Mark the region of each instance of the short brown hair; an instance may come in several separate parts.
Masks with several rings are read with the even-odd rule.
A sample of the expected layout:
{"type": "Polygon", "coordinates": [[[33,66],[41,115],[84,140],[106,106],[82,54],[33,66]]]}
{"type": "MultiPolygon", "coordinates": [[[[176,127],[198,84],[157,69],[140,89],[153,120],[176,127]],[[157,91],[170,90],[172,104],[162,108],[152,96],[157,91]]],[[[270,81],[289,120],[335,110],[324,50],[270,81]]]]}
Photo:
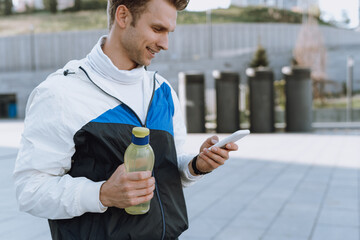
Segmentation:
{"type": "MultiPolygon", "coordinates": [[[[115,18],[116,11],[118,6],[123,5],[125,5],[129,10],[132,15],[133,18],[132,25],[135,26],[136,22],[139,17],[146,9],[146,4],[152,0],[108,0],[107,10],[108,18],[108,25],[109,29],[111,28],[114,22],[115,18]]],[[[178,11],[185,9],[189,2],[189,0],[165,0],[167,1],[174,6],[177,10],[178,11]]]]}

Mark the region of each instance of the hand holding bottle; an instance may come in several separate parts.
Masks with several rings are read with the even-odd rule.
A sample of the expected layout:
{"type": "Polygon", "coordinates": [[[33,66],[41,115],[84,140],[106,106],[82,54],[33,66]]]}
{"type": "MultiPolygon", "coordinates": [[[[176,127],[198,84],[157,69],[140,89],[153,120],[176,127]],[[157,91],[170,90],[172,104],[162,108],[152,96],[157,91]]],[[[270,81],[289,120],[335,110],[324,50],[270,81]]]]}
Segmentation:
{"type": "Polygon", "coordinates": [[[112,207],[125,208],[143,203],[148,201],[153,198],[153,192],[155,188],[155,179],[151,175],[151,171],[131,172],[126,172],[124,163],[116,169],[116,170],[109,179],[102,186],[100,192],[100,200],[103,205],[107,207],[112,207]]]}
{"type": "Polygon", "coordinates": [[[153,197],[153,192],[155,189],[155,179],[151,176],[154,165],[154,154],[149,142],[149,138],[150,130],[144,127],[134,127],[132,131],[132,136],[131,143],[126,150],[124,156],[124,164],[120,165],[112,175],[109,180],[103,184],[100,190],[100,201],[105,206],[112,206],[120,208],[124,208],[127,213],[135,215],[139,214],[143,214],[149,211],[150,205],[150,201],[153,197]]]}

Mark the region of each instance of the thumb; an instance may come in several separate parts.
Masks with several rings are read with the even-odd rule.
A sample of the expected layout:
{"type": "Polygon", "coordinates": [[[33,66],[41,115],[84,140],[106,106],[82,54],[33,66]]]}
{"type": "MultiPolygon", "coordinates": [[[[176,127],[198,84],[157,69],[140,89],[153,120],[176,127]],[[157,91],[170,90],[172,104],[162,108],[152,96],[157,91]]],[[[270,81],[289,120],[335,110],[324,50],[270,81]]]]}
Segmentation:
{"type": "Polygon", "coordinates": [[[211,146],[217,143],[219,140],[218,136],[213,136],[209,138],[209,143],[211,146]]]}
{"type": "Polygon", "coordinates": [[[216,143],[218,142],[218,138],[217,136],[213,136],[208,138],[207,138],[205,142],[202,144],[200,148],[200,153],[204,148],[208,148],[210,147],[216,143]]]}
{"type": "Polygon", "coordinates": [[[117,179],[118,178],[121,176],[126,174],[127,173],[125,168],[125,164],[120,164],[122,165],[119,165],[112,175],[113,176],[117,179]]]}

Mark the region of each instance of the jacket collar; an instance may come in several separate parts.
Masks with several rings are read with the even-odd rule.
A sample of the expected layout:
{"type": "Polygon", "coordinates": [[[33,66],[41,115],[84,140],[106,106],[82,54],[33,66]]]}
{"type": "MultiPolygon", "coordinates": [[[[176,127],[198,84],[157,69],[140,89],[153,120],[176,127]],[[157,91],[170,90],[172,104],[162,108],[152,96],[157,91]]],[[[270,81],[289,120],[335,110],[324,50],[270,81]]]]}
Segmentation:
{"type": "Polygon", "coordinates": [[[131,70],[120,70],[116,67],[108,56],[103,53],[102,47],[106,40],[107,35],[103,35],[99,40],[90,53],[86,57],[88,65],[90,66],[93,71],[101,77],[109,80],[123,84],[135,84],[143,80],[144,75],[146,70],[143,66],[138,67],[131,70]]]}

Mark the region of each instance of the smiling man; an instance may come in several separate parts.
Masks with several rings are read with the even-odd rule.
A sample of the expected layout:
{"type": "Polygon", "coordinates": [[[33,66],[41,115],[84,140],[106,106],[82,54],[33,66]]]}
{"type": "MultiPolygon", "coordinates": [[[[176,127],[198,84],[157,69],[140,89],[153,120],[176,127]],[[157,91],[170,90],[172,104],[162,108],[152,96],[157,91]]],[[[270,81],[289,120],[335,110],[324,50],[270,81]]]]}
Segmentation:
{"type": "MultiPolygon", "coordinates": [[[[109,22],[110,28],[110,33],[107,40],[104,45],[103,51],[111,59],[116,59],[114,65],[120,69],[130,70],[138,66],[146,66],[150,64],[152,58],[161,50],[168,50],[168,33],[175,31],[177,12],[175,6],[169,2],[161,0],[153,0],[148,3],[145,1],[140,1],[147,6],[146,10],[142,5],[139,5],[139,10],[133,11],[135,12],[143,10],[141,17],[136,14],[133,17],[130,13],[131,10],[124,5],[121,5],[114,9],[116,5],[109,8],[111,18],[109,22]]],[[[178,7],[180,8],[185,7],[186,1],[178,1],[178,7]]]]}
{"type": "Polygon", "coordinates": [[[188,226],[186,207],[182,188],[190,185],[200,178],[223,164],[228,159],[230,151],[237,150],[237,145],[233,143],[228,144],[225,149],[216,148],[206,149],[218,141],[216,136],[208,139],[201,145],[199,154],[195,157],[184,153],[182,148],[186,135],[186,131],[177,96],[167,81],[163,77],[145,69],[158,52],[168,49],[168,34],[175,30],[177,11],[184,9],[188,5],[188,0],[108,0],[109,34],[101,37],[87,57],[81,60],[70,61],[65,67],[52,74],[31,93],[26,110],[25,127],[14,171],[14,177],[20,210],[48,219],[53,239],[77,240],[82,239],[176,239],[188,226]],[[124,165],[124,153],[131,140],[131,129],[136,126],[142,126],[150,129],[150,142],[155,154],[155,162],[154,171],[126,173],[124,165]],[[135,216],[127,214],[123,209],[145,202],[151,200],[149,213],[135,216]]]}

